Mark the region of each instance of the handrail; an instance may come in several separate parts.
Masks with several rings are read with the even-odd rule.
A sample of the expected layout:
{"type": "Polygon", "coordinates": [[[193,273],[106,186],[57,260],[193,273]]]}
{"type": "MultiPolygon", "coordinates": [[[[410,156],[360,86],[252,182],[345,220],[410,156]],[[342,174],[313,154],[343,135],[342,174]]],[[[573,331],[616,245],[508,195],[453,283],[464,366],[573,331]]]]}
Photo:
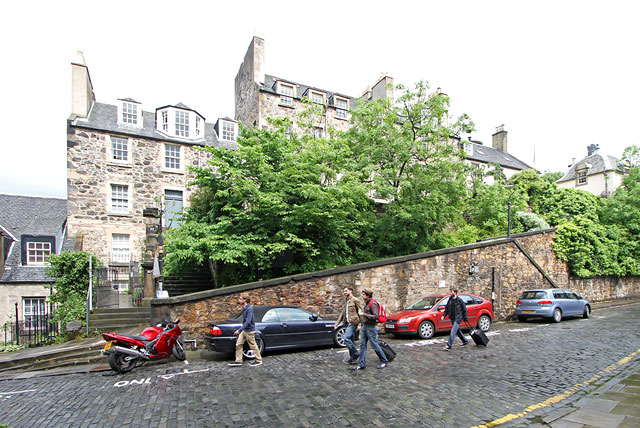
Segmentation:
{"type": "Polygon", "coordinates": [[[533,258],[521,245],[515,238],[511,238],[511,240],[518,248],[529,260],[537,269],[541,273],[543,277],[549,281],[554,288],[560,288],[555,282],[544,270],[533,258]]]}

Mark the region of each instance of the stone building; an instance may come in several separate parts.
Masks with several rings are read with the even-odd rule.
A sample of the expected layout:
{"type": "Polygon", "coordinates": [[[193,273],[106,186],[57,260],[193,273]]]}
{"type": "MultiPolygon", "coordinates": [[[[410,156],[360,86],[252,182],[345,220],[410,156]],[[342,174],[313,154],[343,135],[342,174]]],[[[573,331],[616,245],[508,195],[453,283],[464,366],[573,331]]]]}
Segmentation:
{"type": "MultiPolygon", "coordinates": [[[[49,287],[55,280],[47,275],[45,271],[50,254],[58,254],[62,251],[66,232],[66,201],[61,199],[0,194],[0,326],[10,320],[15,323],[16,315],[20,321],[25,321],[27,327],[32,324],[38,325],[40,321],[49,311],[46,300],[50,293],[49,287]]],[[[0,342],[5,341],[3,335],[0,342]]]]}
{"type": "Polygon", "coordinates": [[[188,184],[195,178],[189,167],[204,166],[209,155],[200,149],[205,146],[232,148],[237,147],[238,123],[231,118],[220,118],[214,123],[207,122],[199,112],[180,103],[160,106],[150,111],[144,110],[141,103],[131,98],[120,98],[114,105],[96,101],[88,69],[82,57],[72,64],[72,112],[68,122],[67,149],[68,237],[74,241],[74,248],[89,251],[98,256],[105,265],[119,265],[142,261],[144,257],[146,228],[143,219],[143,209],[152,207],[163,208],[163,228],[176,226],[176,214],[189,204],[189,198],[194,189],[188,184]]]}
{"type": "Polygon", "coordinates": [[[587,157],[577,162],[573,161],[565,175],[560,179],[556,183],[559,188],[572,188],[580,190],[584,190],[598,196],[608,197],[612,195],[616,188],[622,184],[624,173],[622,169],[619,165],[620,159],[599,153],[599,145],[592,144],[587,147],[588,151],[587,157]]]}

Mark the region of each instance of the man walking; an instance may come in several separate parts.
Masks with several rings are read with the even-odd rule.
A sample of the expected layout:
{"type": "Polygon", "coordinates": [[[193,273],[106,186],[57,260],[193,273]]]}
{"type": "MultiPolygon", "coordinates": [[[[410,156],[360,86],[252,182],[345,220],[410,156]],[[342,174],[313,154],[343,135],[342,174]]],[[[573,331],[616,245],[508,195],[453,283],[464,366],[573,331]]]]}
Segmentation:
{"type": "Polygon", "coordinates": [[[375,351],[380,360],[380,364],[376,368],[382,369],[388,366],[388,359],[380,347],[378,340],[378,329],[377,325],[379,312],[379,304],[374,300],[372,300],[373,292],[369,289],[363,289],[362,294],[364,302],[364,309],[361,315],[361,320],[363,324],[360,335],[360,355],[359,364],[351,370],[362,370],[366,368],[366,362],[367,342],[370,341],[372,349],[375,351]]]}
{"type": "Polygon", "coordinates": [[[334,326],[334,329],[338,327],[341,323],[344,323],[346,328],[344,339],[349,352],[349,359],[343,362],[347,364],[355,364],[359,358],[360,355],[354,343],[355,334],[360,323],[359,314],[362,310],[362,306],[359,300],[353,296],[353,287],[349,286],[343,288],[343,294],[345,298],[343,306],[337,321],[334,326]]]}
{"type": "Polygon", "coordinates": [[[253,307],[250,304],[250,298],[247,296],[240,296],[238,299],[238,303],[243,306],[242,315],[242,326],[233,333],[238,336],[236,343],[235,361],[228,364],[230,366],[242,366],[243,358],[243,346],[246,341],[255,355],[255,360],[249,365],[254,366],[258,366],[262,365],[262,357],[255,341],[255,324],[253,307]]]}
{"type": "Polygon", "coordinates": [[[457,295],[458,289],[450,289],[451,295],[441,318],[443,321],[447,315],[448,315],[452,323],[452,326],[448,342],[444,349],[448,351],[451,350],[456,335],[463,341],[462,346],[466,346],[469,342],[459,328],[461,322],[464,321],[468,322],[468,318],[466,306],[464,302],[457,295]]]}

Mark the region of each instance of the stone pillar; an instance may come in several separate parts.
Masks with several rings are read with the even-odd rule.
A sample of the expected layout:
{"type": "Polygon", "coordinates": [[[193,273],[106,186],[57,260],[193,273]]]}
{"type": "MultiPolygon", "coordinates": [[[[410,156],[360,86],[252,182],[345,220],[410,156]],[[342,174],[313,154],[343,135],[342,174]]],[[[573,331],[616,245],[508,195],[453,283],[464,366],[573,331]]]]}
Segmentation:
{"type": "Polygon", "coordinates": [[[155,256],[159,256],[159,245],[161,237],[162,228],[161,219],[161,214],[159,208],[145,208],[143,211],[143,221],[146,228],[145,251],[145,259],[142,264],[144,271],[144,299],[143,304],[147,305],[149,300],[156,297],[156,285],[152,273],[155,256]]]}

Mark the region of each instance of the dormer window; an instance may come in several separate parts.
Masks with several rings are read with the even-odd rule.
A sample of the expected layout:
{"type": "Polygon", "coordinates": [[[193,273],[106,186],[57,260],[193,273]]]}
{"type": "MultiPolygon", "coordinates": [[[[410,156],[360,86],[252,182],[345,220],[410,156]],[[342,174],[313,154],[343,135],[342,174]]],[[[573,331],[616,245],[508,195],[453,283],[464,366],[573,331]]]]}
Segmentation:
{"type": "Polygon", "coordinates": [[[337,118],[346,119],[347,117],[348,104],[348,100],[341,98],[335,97],[334,100],[335,105],[336,109],[336,116],[337,118]]]}
{"type": "Polygon", "coordinates": [[[320,104],[324,105],[325,103],[325,96],[323,93],[311,90],[310,89],[309,98],[314,104],[320,104]]]}
{"type": "Polygon", "coordinates": [[[195,126],[196,137],[200,136],[201,132],[201,118],[198,116],[196,116],[196,128],[195,126]]]}
{"type": "Polygon", "coordinates": [[[467,156],[472,156],[474,152],[474,145],[471,143],[463,143],[463,150],[467,156]]]}
{"type": "Polygon", "coordinates": [[[225,141],[236,141],[235,123],[226,121],[222,121],[222,139],[225,141]]]}
{"type": "Polygon", "coordinates": [[[579,185],[583,185],[587,184],[587,170],[585,169],[583,170],[577,171],[576,176],[576,184],[579,185]]]}
{"type": "Polygon", "coordinates": [[[141,104],[131,99],[120,99],[118,105],[118,124],[124,125],[137,128],[142,127],[142,108],[141,104]]]}
{"type": "Polygon", "coordinates": [[[51,254],[51,242],[27,242],[27,265],[43,265],[48,262],[51,254]]]}
{"type": "Polygon", "coordinates": [[[175,115],[175,135],[182,137],[189,137],[189,116],[188,112],[176,110],[175,115]]]}
{"type": "Polygon", "coordinates": [[[280,103],[287,106],[293,106],[293,97],[295,97],[295,90],[294,85],[281,82],[278,82],[278,91],[277,91],[280,95],[280,103]]]}
{"type": "Polygon", "coordinates": [[[167,112],[166,110],[161,112],[161,128],[163,132],[168,132],[168,110],[167,112]]]}

